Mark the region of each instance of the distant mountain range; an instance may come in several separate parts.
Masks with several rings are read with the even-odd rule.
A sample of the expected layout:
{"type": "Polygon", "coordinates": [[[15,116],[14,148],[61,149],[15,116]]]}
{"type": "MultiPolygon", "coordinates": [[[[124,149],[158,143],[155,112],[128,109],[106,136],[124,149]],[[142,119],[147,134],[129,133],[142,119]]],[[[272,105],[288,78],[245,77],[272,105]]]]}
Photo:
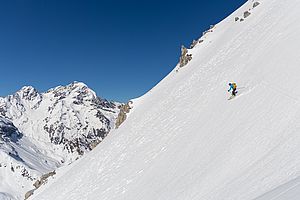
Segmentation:
{"type": "Polygon", "coordinates": [[[61,86],[51,89],[44,93],[40,93],[31,86],[26,86],[12,95],[5,97],[0,97],[0,175],[1,179],[0,190],[0,196],[9,196],[10,198],[23,199],[25,192],[34,188],[33,183],[38,180],[41,175],[52,171],[61,166],[70,164],[85,153],[91,150],[105,138],[105,137],[113,128],[119,112],[119,108],[120,103],[106,100],[99,97],[89,88],[83,83],[79,82],[75,82],[66,86],[61,86]]]}

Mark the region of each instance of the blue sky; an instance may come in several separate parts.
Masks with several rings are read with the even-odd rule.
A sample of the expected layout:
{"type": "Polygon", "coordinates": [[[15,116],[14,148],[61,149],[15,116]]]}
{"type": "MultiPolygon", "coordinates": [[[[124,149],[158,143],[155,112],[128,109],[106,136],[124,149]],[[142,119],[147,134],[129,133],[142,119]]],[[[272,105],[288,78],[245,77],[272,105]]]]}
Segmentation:
{"type": "Polygon", "coordinates": [[[199,38],[202,32],[208,28],[210,24],[217,23],[243,4],[247,0],[232,0],[228,1],[220,0],[202,1],[198,0],[188,1],[152,0],[147,1],[141,0],[58,0],[0,0],[0,96],[5,96],[13,93],[25,85],[32,85],[41,92],[59,85],[65,85],[75,81],[83,81],[100,96],[112,100],[124,101],[142,95],[154,86],[174,68],[178,61],[181,43],[188,46],[193,39],[199,38]]]}

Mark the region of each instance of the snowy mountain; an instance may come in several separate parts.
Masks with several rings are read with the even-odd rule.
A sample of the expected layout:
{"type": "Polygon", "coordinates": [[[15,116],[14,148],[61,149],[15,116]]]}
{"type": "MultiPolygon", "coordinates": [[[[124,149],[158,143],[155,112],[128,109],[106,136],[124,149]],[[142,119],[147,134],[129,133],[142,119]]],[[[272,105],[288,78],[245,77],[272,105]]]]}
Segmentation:
{"type": "Polygon", "coordinates": [[[120,128],[112,131],[102,143],[69,169],[61,172],[45,186],[36,191],[31,199],[38,200],[92,200],[96,199],[109,200],[240,200],[299,200],[300,182],[300,109],[299,105],[300,89],[299,83],[300,71],[299,67],[300,29],[300,0],[263,0],[255,1],[249,0],[240,8],[221,22],[215,25],[193,44],[193,48],[184,50],[181,56],[180,63],[165,79],[143,96],[133,101],[133,108],[128,118],[120,128]],[[238,84],[238,96],[229,101],[228,84],[231,80],[238,84]]]}
{"type": "Polygon", "coordinates": [[[26,86],[14,94],[0,99],[0,153],[1,157],[0,164],[0,175],[1,179],[0,188],[0,197],[20,199],[24,199],[24,194],[30,190],[34,189],[33,183],[37,184],[36,188],[41,185],[37,182],[41,176],[55,170],[61,166],[68,165],[99,144],[114,126],[119,110],[119,103],[107,101],[96,96],[95,92],[88,88],[85,84],[79,82],[75,82],[66,86],[60,86],[43,93],[39,93],[32,87],[26,86]]]}

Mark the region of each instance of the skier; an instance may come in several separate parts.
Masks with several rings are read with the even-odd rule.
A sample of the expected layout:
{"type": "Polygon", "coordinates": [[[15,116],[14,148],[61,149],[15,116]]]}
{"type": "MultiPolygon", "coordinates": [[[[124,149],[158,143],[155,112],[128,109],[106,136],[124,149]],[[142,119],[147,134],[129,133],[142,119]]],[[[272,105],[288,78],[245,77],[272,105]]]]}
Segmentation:
{"type": "Polygon", "coordinates": [[[236,92],[237,86],[237,84],[235,83],[229,83],[230,88],[229,88],[228,92],[230,92],[232,89],[232,96],[236,96],[237,90],[236,92]]]}

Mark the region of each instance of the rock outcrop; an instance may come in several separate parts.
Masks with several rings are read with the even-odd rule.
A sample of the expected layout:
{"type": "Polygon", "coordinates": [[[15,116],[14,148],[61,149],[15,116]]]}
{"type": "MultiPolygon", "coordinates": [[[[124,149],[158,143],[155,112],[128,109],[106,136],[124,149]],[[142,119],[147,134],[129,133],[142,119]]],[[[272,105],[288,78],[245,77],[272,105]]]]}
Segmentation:
{"type": "Polygon", "coordinates": [[[252,14],[248,11],[245,11],[244,14],[244,18],[246,18],[252,14]]]}
{"type": "Polygon", "coordinates": [[[261,4],[258,2],[254,2],[253,4],[253,8],[257,7],[257,6],[261,4]]]}
{"type": "Polygon", "coordinates": [[[193,40],[190,46],[190,49],[194,48],[195,46],[198,42],[198,40],[193,40]]]}
{"type": "Polygon", "coordinates": [[[131,107],[130,104],[132,104],[132,101],[130,101],[125,104],[120,105],[119,107],[120,111],[117,118],[115,126],[117,128],[119,128],[122,123],[127,119],[127,115],[130,111],[131,107]]]}
{"type": "Polygon", "coordinates": [[[4,141],[8,142],[9,141],[13,141],[15,142],[23,136],[13,124],[12,122],[8,120],[1,117],[0,118],[0,141],[4,141]]]}
{"type": "MultiPolygon", "coordinates": [[[[179,68],[181,68],[188,64],[192,59],[192,54],[189,54],[188,51],[189,51],[183,44],[181,47],[181,53],[179,61],[179,68]]],[[[192,49],[198,44],[203,43],[207,33],[210,33],[214,31],[215,25],[210,25],[210,28],[202,33],[202,37],[196,40],[193,40],[190,46],[190,49],[192,49]]],[[[175,71],[177,72],[180,70],[178,69],[175,71]]]]}
{"type": "Polygon", "coordinates": [[[46,183],[48,178],[53,176],[57,173],[55,171],[51,171],[53,172],[50,172],[41,176],[40,180],[38,180],[32,185],[36,188],[34,189],[38,189],[41,185],[46,183]]]}
{"type": "Polygon", "coordinates": [[[249,9],[243,12],[243,16],[237,17],[239,16],[235,17],[235,21],[237,22],[238,21],[242,22],[248,17],[252,14],[251,13],[250,11],[253,9],[255,9],[259,4],[260,6],[260,2],[252,0],[252,2],[254,2],[252,5],[252,7],[248,8],[249,9]]]}
{"type": "Polygon", "coordinates": [[[26,200],[31,196],[34,194],[35,189],[28,191],[25,195],[25,200],[26,200]]]}
{"type": "Polygon", "coordinates": [[[179,67],[183,67],[188,64],[188,62],[192,60],[192,54],[188,54],[188,49],[186,48],[182,45],[181,48],[181,54],[179,63],[179,67]]]}
{"type": "Polygon", "coordinates": [[[34,191],[38,189],[41,185],[45,184],[48,180],[48,178],[53,176],[57,173],[55,171],[51,171],[53,172],[50,172],[41,176],[42,177],[33,184],[33,186],[36,188],[29,191],[25,194],[25,200],[27,199],[34,194],[34,191]]]}

